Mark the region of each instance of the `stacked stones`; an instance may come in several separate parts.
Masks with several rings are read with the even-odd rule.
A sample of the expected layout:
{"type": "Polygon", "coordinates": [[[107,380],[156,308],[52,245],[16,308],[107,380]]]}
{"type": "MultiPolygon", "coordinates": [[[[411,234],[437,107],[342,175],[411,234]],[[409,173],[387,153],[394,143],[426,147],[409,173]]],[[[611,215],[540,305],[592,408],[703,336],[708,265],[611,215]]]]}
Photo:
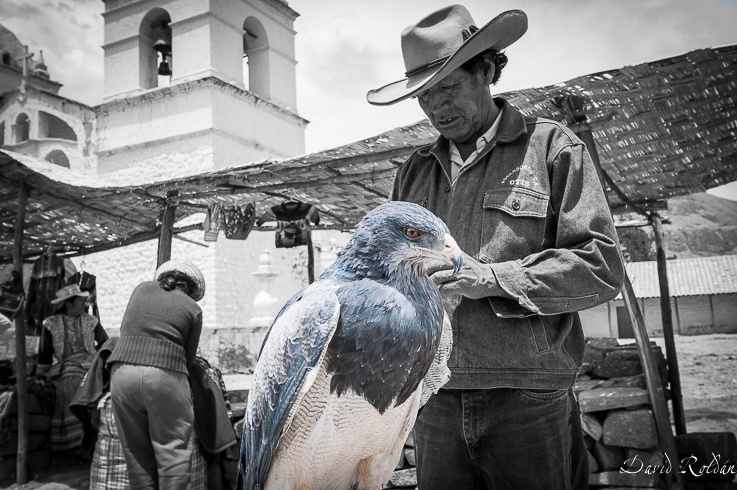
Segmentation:
{"type": "MultiPolygon", "coordinates": [[[[573,389],[578,399],[590,467],[589,483],[591,487],[644,488],[658,487],[662,476],[669,471],[669,463],[659,445],[656,427],[637,344],[620,345],[616,338],[588,339],[583,365],[573,389]]],[[[662,350],[655,343],[651,343],[663,388],[667,386],[667,365],[662,350]]],[[[671,465],[670,472],[674,471],[671,465]]]]}
{"type": "Polygon", "coordinates": [[[405,442],[403,451],[396,468],[389,481],[383,488],[390,489],[410,489],[417,490],[417,483],[415,454],[414,447],[413,432],[411,432],[405,442]]]}

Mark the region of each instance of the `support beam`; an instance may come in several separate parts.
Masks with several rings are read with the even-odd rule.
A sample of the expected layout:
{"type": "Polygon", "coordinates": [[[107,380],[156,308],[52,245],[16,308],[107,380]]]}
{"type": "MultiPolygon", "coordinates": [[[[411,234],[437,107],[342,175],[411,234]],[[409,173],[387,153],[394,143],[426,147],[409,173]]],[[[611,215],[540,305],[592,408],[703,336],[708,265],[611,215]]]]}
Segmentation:
{"type": "Polygon", "coordinates": [[[625,305],[632,321],[633,330],[640,354],[659,439],[661,446],[671,463],[674,472],[665,474],[667,488],[682,490],[683,486],[680,470],[680,463],[675,440],[670,423],[670,418],[667,403],[654,356],[650,346],[650,342],[643,316],[629,278],[625,271],[624,284],[622,294],[625,305]]]}
{"type": "MultiPolygon", "coordinates": [[[[28,482],[28,435],[27,392],[26,348],[25,327],[25,316],[23,307],[21,307],[15,318],[16,376],[18,437],[17,441],[16,468],[16,481],[20,486],[28,482]]],[[[14,247],[13,256],[14,270],[18,275],[22,285],[23,277],[23,239],[28,190],[25,183],[20,183],[17,202],[17,212],[14,233],[14,247]]]]}
{"type": "Polygon", "coordinates": [[[167,261],[171,259],[171,252],[173,229],[177,205],[170,198],[177,195],[178,191],[174,190],[167,193],[167,204],[163,212],[161,228],[161,232],[159,238],[158,249],[157,268],[167,261]]]}
{"type": "MultiPolygon", "coordinates": [[[[675,439],[671,427],[667,402],[657,369],[643,316],[626,270],[625,270],[622,294],[633,328],[634,334],[643,366],[660,443],[664,452],[668,457],[676,474],[666,474],[666,481],[669,489],[683,490],[683,485],[675,439]]],[[[580,114],[574,121],[568,121],[576,123],[574,131],[586,144],[606,195],[606,183],[610,185],[617,195],[628,205],[632,204],[606,173],[601,166],[589,125],[581,122],[582,118],[580,114]]],[[[635,206],[640,214],[649,216],[641,207],[635,206]]],[[[581,104],[574,104],[573,107],[584,106],[581,104]]]]}
{"type": "Polygon", "coordinates": [[[651,217],[656,248],[656,256],[660,290],[660,304],[668,370],[668,376],[671,389],[671,399],[676,431],[678,435],[687,433],[682,396],[679,369],[674,338],[674,332],[667,270],[666,255],[661,218],[657,213],[652,213],[651,217]]]}
{"type": "Polygon", "coordinates": [[[308,256],[307,260],[308,280],[308,284],[312,284],[315,280],[315,276],[314,263],[315,263],[314,256],[314,250],[311,230],[307,239],[307,248],[308,256]]]}

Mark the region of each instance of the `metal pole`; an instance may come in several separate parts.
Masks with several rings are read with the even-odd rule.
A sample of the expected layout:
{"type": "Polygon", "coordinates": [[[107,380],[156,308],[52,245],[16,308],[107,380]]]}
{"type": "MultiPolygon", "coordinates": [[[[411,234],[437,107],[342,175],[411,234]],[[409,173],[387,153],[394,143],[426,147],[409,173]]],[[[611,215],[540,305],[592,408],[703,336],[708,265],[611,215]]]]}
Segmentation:
{"type": "Polygon", "coordinates": [[[687,430],[684,412],[678,362],[674,337],[673,323],[669,289],[666,258],[661,218],[658,213],[654,212],[650,214],[652,223],[656,248],[657,269],[659,278],[661,315],[663,327],[663,336],[665,344],[668,369],[668,377],[671,389],[671,399],[676,430],[676,434],[686,434],[687,430]]]}
{"type": "MultiPolygon", "coordinates": [[[[25,319],[24,308],[20,308],[15,319],[16,375],[17,404],[18,418],[18,433],[16,463],[16,480],[19,486],[28,482],[27,460],[28,436],[27,391],[26,347],[25,330],[25,319]]],[[[14,234],[14,250],[13,255],[14,271],[18,274],[22,285],[23,277],[23,247],[24,225],[28,193],[25,183],[20,183],[19,188],[17,213],[14,234]]]]}
{"type": "Polygon", "coordinates": [[[167,195],[167,204],[164,210],[162,218],[161,232],[158,244],[157,269],[162,264],[171,259],[171,252],[173,228],[177,206],[176,202],[170,199],[171,197],[176,196],[178,192],[176,190],[172,191],[169,191],[167,195]]]}

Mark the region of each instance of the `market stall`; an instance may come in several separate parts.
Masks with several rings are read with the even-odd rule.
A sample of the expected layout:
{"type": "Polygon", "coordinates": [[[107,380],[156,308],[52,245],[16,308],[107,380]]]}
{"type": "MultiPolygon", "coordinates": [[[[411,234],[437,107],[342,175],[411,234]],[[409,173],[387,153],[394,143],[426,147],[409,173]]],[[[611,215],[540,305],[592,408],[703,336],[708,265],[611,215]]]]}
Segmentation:
{"type": "MultiPolygon", "coordinates": [[[[434,140],[437,134],[427,120],[344,146],[295,158],[249,163],[169,181],[125,187],[106,187],[104,177],[78,174],[43,161],[7,151],[0,151],[0,215],[4,216],[0,230],[0,262],[13,262],[16,272],[22,274],[22,264],[33,261],[49,250],[67,258],[111,249],[151,239],[159,239],[158,263],[169,258],[171,238],[185,231],[210,228],[215,215],[254,206],[242,232],[261,231],[282,232],[288,222],[259,220],[275,208],[291,201],[317,208],[320,219],[307,222],[308,229],[351,230],[367,211],[388,199],[395,170],[412,151],[434,140]],[[202,223],[177,228],[178,221],[200,212],[205,218],[202,223]]],[[[662,237],[662,211],[667,209],[667,198],[698,192],[737,180],[737,137],[733,128],[737,115],[734,95],[737,90],[737,45],[695,51],[671,58],[579,77],[565,83],[502,94],[526,115],[547,117],[566,122],[584,139],[594,156],[613,213],[636,212],[642,216],[642,224],[654,227],[657,241],[662,237]]],[[[16,318],[18,414],[18,481],[26,470],[27,430],[25,372],[25,323],[22,312],[16,318]]],[[[677,430],[685,431],[679,409],[678,371],[667,304],[667,277],[662,274],[664,331],[677,430]]],[[[651,371],[651,398],[656,406],[659,434],[667,451],[672,451],[672,437],[661,383],[651,371]]],[[[654,370],[647,335],[630,288],[625,287],[625,299],[638,334],[646,369],[654,370]]],[[[657,257],[664,264],[661,243],[657,257]]]]}

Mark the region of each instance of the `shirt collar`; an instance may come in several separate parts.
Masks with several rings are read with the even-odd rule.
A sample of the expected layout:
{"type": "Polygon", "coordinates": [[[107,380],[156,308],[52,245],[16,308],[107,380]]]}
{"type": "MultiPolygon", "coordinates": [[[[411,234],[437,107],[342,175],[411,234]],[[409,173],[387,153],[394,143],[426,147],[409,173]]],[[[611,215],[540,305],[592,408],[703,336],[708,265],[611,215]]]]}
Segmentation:
{"type": "Polygon", "coordinates": [[[489,144],[496,134],[499,127],[502,116],[503,108],[501,108],[499,113],[490,127],[486,132],[477,139],[476,144],[476,150],[470,154],[465,161],[462,158],[456,144],[450,140],[449,145],[449,156],[451,163],[452,177],[452,181],[455,181],[461,168],[473,162],[480,152],[489,144]]]}

